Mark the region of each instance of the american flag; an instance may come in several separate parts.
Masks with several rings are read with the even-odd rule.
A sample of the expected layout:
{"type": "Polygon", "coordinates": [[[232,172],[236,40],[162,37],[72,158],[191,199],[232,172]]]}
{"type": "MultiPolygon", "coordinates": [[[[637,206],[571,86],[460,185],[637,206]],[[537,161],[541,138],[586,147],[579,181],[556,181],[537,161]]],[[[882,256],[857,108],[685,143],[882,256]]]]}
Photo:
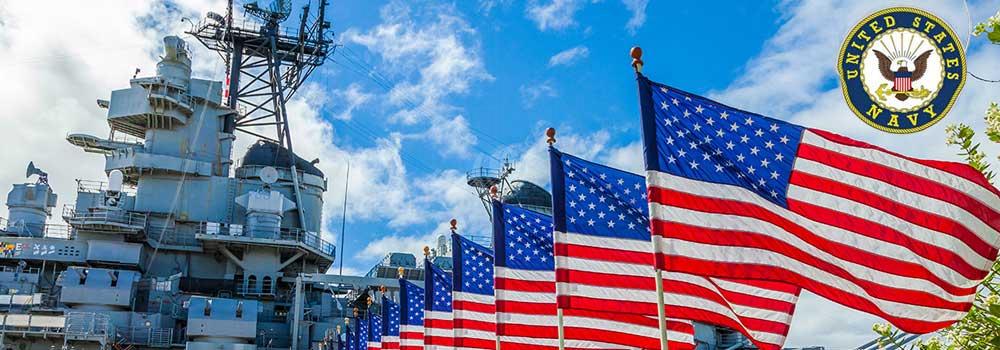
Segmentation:
{"type": "MultiPolygon", "coordinates": [[[[502,348],[551,350],[558,349],[558,322],[555,289],[555,273],[551,217],[518,206],[493,202],[494,219],[493,226],[497,258],[496,265],[497,333],[502,348]]],[[[563,312],[565,348],[573,349],[659,348],[659,329],[656,319],[645,316],[585,310],[569,310],[563,312]]],[[[690,321],[670,320],[668,338],[671,349],[691,349],[693,344],[693,326],[690,321]]]]}
{"type": "MultiPolygon", "coordinates": [[[[560,301],[577,308],[596,310],[614,305],[621,298],[628,298],[630,305],[643,314],[656,314],[656,291],[645,179],[641,176],[587,161],[552,149],[553,158],[554,198],[557,261],[556,270],[561,279],[560,301]]],[[[707,278],[703,276],[670,270],[663,273],[665,313],[670,317],[693,320],[728,327],[741,332],[760,349],[780,349],[785,339],[800,289],[793,285],[778,282],[707,278]]]]}
{"type": "Polygon", "coordinates": [[[354,349],[361,350],[367,349],[368,343],[368,335],[369,337],[368,327],[369,323],[366,317],[356,317],[357,330],[355,334],[355,338],[354,349]]]}
{"type": "Polygon", "coordinates": [[[400,319],[400,306],[385,296],[383,294],[382,299],[382,318],[384,321],[382,330],[381,347],[384,350],[394,350],[399,349],[400,319]]]}
{"type": "Polygon", "coordinates": [[[425,288],[426,292],[424,304],[424,350],[454,349],[454,342],[452,296],[452,277],[429,260],[425,258],[425,288]]]}
{"type": "Polygon", "coordinates": [[[399,308],[400,312],[399,333],[399,346],[400,350],[423,350],[424,346],[424,320],[423,313],[425,292],[423,288],[404,279],[400,279],[400,301],[399,308]]]}
{"type": "Polygon", "coordinates": [[[657,266],[668,266],[675,270],[702,275],[783,281],[795,284],[838,303],[882,317],[906,332],[925,333],[944,328],[964,316],[971,306],[979,283],[988,273],[997,256],[1000,199],[997,192],[978,171],[964,164],[911,158],[824,131],[807,128],[728,107],[714,101],[659,84],[640,76],[639,82],[653,234],[656,239],[657,266]]]}
{"type": "Polygon", "coordinates": [[[380,350],[382,342],[382,317],[378,315],[370,315],[368,321],[368,329],[367,350],[380,350]]]}
{"type": "Polygon", "coordinates": [[[494,260],[493,251],[457,234],[452,234],[454,266],[453,289],[454,335],[455,349],[496,349],[496,310],[494,292],[494,260]]]}
{"type": "Polygon", "coordinates": [[[349,324],[346,327],[344,339],[344,347],[348,350],[357,350],[355,336],[349,324]]]}

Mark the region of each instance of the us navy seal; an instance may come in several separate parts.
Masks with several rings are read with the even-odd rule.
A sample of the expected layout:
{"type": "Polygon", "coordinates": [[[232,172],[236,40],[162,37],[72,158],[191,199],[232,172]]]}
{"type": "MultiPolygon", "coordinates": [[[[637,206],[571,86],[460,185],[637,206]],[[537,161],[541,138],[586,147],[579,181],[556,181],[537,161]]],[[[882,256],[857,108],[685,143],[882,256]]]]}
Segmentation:
{"type": "Polygon", "coordinates": [[[926,129],[942,119],[952,107],[966,80],[966,60],[962,44],[951,28],[939,18],[925,11],[907,7],[892,7],[873,13],[854,26],[842,45],[838,61],[838,70],[842,92],[851,110],[864,122],[882,131],[893,133],[913,133],[926,129]]]}

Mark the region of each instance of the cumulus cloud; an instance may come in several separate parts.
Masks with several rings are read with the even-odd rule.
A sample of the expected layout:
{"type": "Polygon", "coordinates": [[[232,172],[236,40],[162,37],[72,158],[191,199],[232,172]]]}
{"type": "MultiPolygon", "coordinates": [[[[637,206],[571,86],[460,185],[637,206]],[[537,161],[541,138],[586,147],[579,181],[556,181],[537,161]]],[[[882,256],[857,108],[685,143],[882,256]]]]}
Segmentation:
{"type": "Polygon", "coordinates": [[[549,62],[549,67],[562,66],[569,66],[580,60],[587,58],[589,55],[589,49],[585,46],[581,45],[568,49],[564,50],[550,57],[549,62]]]}

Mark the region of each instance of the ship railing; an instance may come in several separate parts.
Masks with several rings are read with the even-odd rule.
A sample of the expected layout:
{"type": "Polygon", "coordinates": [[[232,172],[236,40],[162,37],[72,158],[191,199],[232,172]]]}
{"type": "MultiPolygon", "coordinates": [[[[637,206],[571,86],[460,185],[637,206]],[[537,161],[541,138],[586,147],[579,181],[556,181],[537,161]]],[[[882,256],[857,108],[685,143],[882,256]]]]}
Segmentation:
{"type": "Polygon", "coordinates": [[[109,315],[100,313],[86,312],[70,312],[66,314],[65,332],[69,335],[93,337],[108,337],[113,335],[113,325],[109,315]]]}
{"type": "MultiPolygon", "coordinates": [[[[84,193],[102,193],[106,192],[109,188],[108,183],[104,181],[93,180],[89,180],[77,179],[77,192],[84,193]]],[[[123,186],[121,191],[134,196],[136,188],[131,186],[123,186]]]]}
{"type": "Polygon", "coordinates": [[[4,332],[14,332],[24,334],[60,334],[66,332],[67,328],[67,317],[56,315],[40,315],[16,313],[7,313],[0,316],[0,329],[4,332]]]}
{"type": "Polygon", "coordinates": [[[0,217],[0,232],[5,232],[14,234],[25,237],[37,237],[61,239],[74,239],[75,233],[69,225],[57,224],[43,224],[39,227],[38,225],[33,225],[13,224],[6,218],[0,217]]]}
{"type": "Polygon", "coordinates": [[[95,208],[91,208],[87,211],[78,211],[71,205],[68,204],[63,207],[62,217],[72,225],[79,225],[83,226],[96,225],[114,226],[132,228],[145,228],[148,214],[115,209],[95,208]]]}
{"type": "Polygon", "coordinates": [[[152,347],[169,347],[173,338],[173,328],[137,327],[116,327],[116,336],[122,339],[124,343],[129,344],[140,345],[152,347]]]}
{"type": "Polygon", "coordinates": [[[275,226],[257,225],[251,226],[205,222],[198,226],[196,230],[196,234],[200,234],[222,236],[229,236],[266,239],[298,242],[318,250],[325,254],[334,255],[335,251],[335,245],[327,240],[323,239],[319,233],[292,228],[277,227],[275,226]]]}

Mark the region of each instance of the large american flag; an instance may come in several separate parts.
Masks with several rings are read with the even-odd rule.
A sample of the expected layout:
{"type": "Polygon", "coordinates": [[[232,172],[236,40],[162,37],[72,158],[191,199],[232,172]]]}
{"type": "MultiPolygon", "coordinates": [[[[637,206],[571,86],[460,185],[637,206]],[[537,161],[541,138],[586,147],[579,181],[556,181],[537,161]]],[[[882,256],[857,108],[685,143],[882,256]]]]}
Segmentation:
{"type": "Polygon", "coordinates": [[[380,350],[382,342],[382,317],[379,315],[370,315],[368,321],[368,329],[367,350],[380,350]]]}
{"type": "Polygon", "coordinates": [[[384,321],[382,329],[381,346],[382,350],[394,350],[399,349],[400,319],[400,306],[387,297],[382,295],[382,318],[384,321]]]}
{"type": "Polygon", "coordinates": [[[943,328],[962,318],[971,307],[978,283],[986,276],[997,256],[1000,199],[998,193],[979,172],[964,164],[911,158],[824,131],[807,128],[725,106],[714,101],[653,82],[640,75],[639,82],[653,234],[656,239],[658,265],[679,271],[703,275],[783,281],[795,284],[838,303],[882,317],[906,332],[925,333],[943,328]]]}
{"type": "MultiPolygon", "coordinates": [[[[641,176],[587,161],[552,149],[553,190],[556,238],[557,274],[560,279],[560,303],[572,308],[599,310],[603,307],[612,307],[622,299],[628,300],[630,310],[643,314],[656,314],[656,288],[645,179],[641,176]]],[[[700,275],[669,269],[663,275],[665,313],[670,317],[693,320],[728,327],[741,332],[761,349],[780,349],[786,337],[800,289],[793,285],[778,282],[707,278],[700,275]]]]}
{"type": "Polygon", "coordinates": [[[452,298],[452,277],[429,260],[425,258],[425,279],[424,284],[426,292],[424,304],[424,349],[431,350],[454,349],[454,332],[452,298]]]}
{"type": "MultiPolygon", "coordinates": [[[[558,349],[558,322],[555,289],[555,273],[551,217],[518,206],[493,202],[493,229],[497,256],[496,265],[497,333],[502,348],[551,350],[558,349]]],[[[570,349],[586,349],[659,348],[659,329],[656,319],[640,315],[570,309],[563,312],[565,348],[570,349]]],[[[691,349],[694,343],[692,322],[670,319],[668,337],[670,349],[691,349]]]]}
{"type": "Polygon", "coordinates": [[[489,249],[457,234],[452,234],[452,253],[454,261],[453,280],[453,300],[455,349],[496,349],[496,310],[494,292],[494,259],[493,252],[489,249]]]}
{"type": "Polygon", "coordinates": [[[399,346],[400,350],[424,350],[424,303],[425,293],[424,289],[411,282],[404,279],[399,279],[400,291],[400,301],[399,308],[400,312],[399,333],[399,346]]]}

